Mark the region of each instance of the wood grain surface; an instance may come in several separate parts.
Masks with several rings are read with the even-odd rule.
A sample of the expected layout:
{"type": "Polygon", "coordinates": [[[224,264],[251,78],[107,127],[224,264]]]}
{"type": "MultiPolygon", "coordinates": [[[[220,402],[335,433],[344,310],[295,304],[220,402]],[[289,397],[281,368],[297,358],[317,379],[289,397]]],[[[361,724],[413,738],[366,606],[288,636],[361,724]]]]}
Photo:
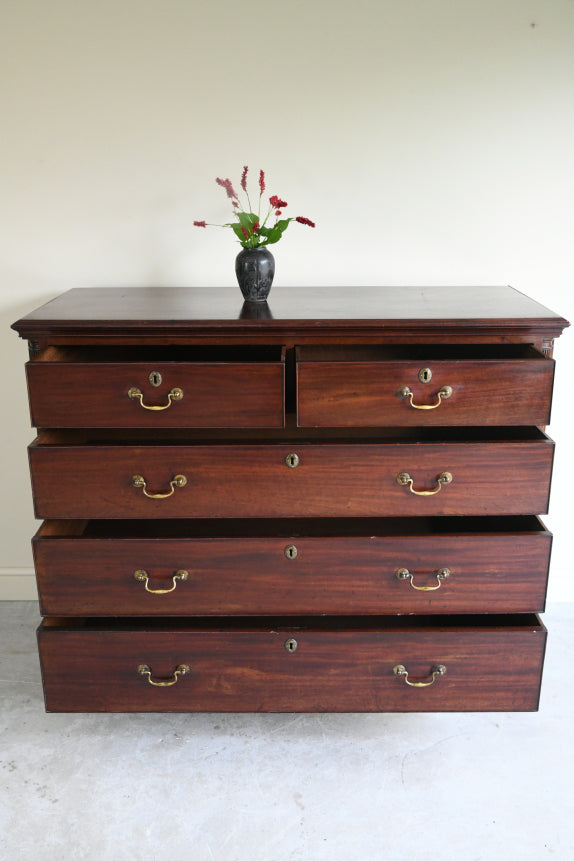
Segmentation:
{"type": "Polygon", "coordinates": [[[284,364],[278,353],[276,362],[231,362],[165,361],[160,354],[156,360],[121,362],[95,360],[90,362],[56,361],[34,361],[26,364],[32,424],[37,427],[53,428],[126,427],[168,428],[177,427],[282,427],[284,422],[284,364]],[[184,396],[163,410],[146,410],[138,401],[127,397],[132,387],[140,388],[144,404],[151,406],[163,406],[169,403],[168,393],[174,388],[182,389],[184,396]],[[153,372],[159,373],[163,379],[159,387],[150,386],[149,375],[153,372]]]}
{"type": "Polygon", "coordinates": [[[41,612],[48,616],[183,616],[354,614],[517,612],[543,611],[552,537],[536,518],[483,518],[469,529],[468,518],[455,518],[442,528],[420,517],[397,523],[357,522],[351,531],[346,520],[337,518],[316,525],[285,522],[234,522],[216,532],[210,523],[176,522],[175,527],[160,520],[141,533],[102,524],[99,537],[83,533],[82,524],[73,536],[66,524],[45,523],[33,543],[41,612]],[[184,569],[190,575],[168,594],[149,593],[133,574],[143,568],[149,575],[148,589],[171,589],[175,572],[184,569]],[[437,587],[436,571],[447,566],[451,575],[434,591],[416,591],[408,580],[397,580],[396,570],[406,567],[412,574],[415,587],[437,587]]]}
{"type": "Polygon", "coordinates": [[[150,628],[133,624],[130,631],[111,628],[77,630],[42,626],[39,631],[39,644],[47,711],[188,711],[384,712],[537,710],[546,633],[534,617],[517,617],[510,624],[509,617],[480,624],[453,625],[453,619],[433,627],[423,622],[419,630],[410,622],[405,626],[398,625],[314,630],[287,627],[217,628],[194,631],[191,621],[178,628],[150,628]],[[447,672],[428,687],[412,688],[393,673],[394,665],[404,664],[412,679],[429,680],[433,666],[444,664],[447,672]],[[187,664],[191,672],[169,687],[154,687],[136,671],[141,663],[149,666],[155,681],[170,681],[177,666],[187,664]],[[297,641],[297,650],[289,653],[284,644],[292,637],[297,641]]]}
{"type": "Polygon", "coordinates": [[[427,357],[420,358],[415,361],[306,361],[302,357],[297,366],[297,413],[299,426],[376,426],[545,425],[549,423],[555,362],[542,358],[504,360],[486,359],[451,361],[427,357]],[[407,387],[412,391],[414,404],[428,406],[439,404],[436,408],[421,410],[411,406],[408,399],[398,395],[399,389],[407,387]],[[429,383],[419,381],[419,370],[428,367],[433,375],[429,383]],[[438,393],[445,385],[452,389],[451,396],[439,402],[438,393]]]}
{"type": "Polygon", "coordinates": [[[554,445],[548,438],[486,442],[345,444],[335,443],[262,444],[160,445],[31,445],[29,451],[36,516],[42,518],[324,517],[537,514],[547,512],[554,445]],[[178,474],[185,475],[188,483],[165,499],[150,499],[130,483],[134,475],[144,476],[149,493],[169,493],[170,481],[178,474]],[[415,490],[430,491],[437,488],[437,477],[447,470],[454,479],[433,496],[418,496],[396,482],[398,474],[407,472],[412,476],[415,490]],[[299,466],[289,469],[285,458],[297,453],[299,466]]]}

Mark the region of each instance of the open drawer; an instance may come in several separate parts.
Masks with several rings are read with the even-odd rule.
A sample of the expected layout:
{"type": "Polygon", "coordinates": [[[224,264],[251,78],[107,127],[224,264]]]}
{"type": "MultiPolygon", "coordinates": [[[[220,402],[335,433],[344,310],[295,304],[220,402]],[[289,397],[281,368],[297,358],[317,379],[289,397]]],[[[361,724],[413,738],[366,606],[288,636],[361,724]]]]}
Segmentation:
{"type": "Polygon", "coordinates": [[[524,517],[474,517],[347,519],[264,520],[45,521],[33,540],[33,545],[41,612],[45,616],[234,616],[481,613],[540,612],[544,607],[552,536],[536,516],[524,517]]]}
{"type": "Polygon", "coordinates": [[[553,442],[538,428],[429,428],[417,430],[402,429],[387,433],[377,430],[358,438],[345,434],[318,441],[309,436],[266,431],[252,434],[252,441],[226,441],[211,434],[208,441],[164,433],[163,437],[120,439],[111,431],[43,431],[29,448],[30,463],[36,516],[43,519],[146,518],[359,517],[542,514],[547,512],[554,447],[553,442]]]}
{"type": "Polygon", "coordinates": [[[330,347],[304,346],[297,347],[297,425],[304,427],[455,425],[545,425],[549,423],[554,371],[554,362],[528,344],[505,345],[337,346],[330,347]]]}
{"type": "Polygon", "coordinates": [[[281,427],[284,423],[284,384],[285,350],[280,347],[197,347],[187,346],[67,347],[51,346],[26,365],[32,424],[37,427],[55,428],[113,427],[151,428],[196,427],[281,427]]]}
{"type": "Polygon", "coordinates": [[[535,615],[497,616],[348,619],[322,618],[211,621],[207,620],[77,621],[45,620],[37,632],[47,711],[78,712],[118,711],[129,712],[360,712],[522,711],[537,710],[547,630],[535,615]]]}

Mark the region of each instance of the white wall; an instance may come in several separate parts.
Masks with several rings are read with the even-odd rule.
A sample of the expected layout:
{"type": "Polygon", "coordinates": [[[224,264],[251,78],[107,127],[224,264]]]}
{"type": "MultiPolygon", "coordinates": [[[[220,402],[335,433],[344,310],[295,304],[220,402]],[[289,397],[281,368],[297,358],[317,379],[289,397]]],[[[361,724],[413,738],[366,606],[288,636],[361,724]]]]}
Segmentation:
{"type": "MultiPolygon", "coordinates": [[[[192,228],[192,219],[224,220],[229,216],[224,195],[212,180],[218,175],[238,179],[243,164],[266,169],[270,191],[286,197],[293,211],[318,221],[316,231],[293,227],[276,249],[277,272],[274,290],[294,285],[512,284],[567,317],[574,318],[572,256],[574,181],[574,3],[570,0],[294,0],[283,4],[222,0],[4,0],[0,24],[0,55],[3,65],[0,146],[1,195],[0,364],[2,475],[0,501],[0,595],[33,595],[29,545],[33,522],[25,446],[30,438],[23,370],[26,347],[8,327],[15,319],[68,287],[96,285],[233,285],[233,262],[237,249],[229,235],[192,228]]],[[[556,403],[551,430],[558,443],[549,527],[556,533],[550,598],[574,600],[568,549],[572,480],[569,424],[574,340],[568,331],[557,345],[556,403]]]]}

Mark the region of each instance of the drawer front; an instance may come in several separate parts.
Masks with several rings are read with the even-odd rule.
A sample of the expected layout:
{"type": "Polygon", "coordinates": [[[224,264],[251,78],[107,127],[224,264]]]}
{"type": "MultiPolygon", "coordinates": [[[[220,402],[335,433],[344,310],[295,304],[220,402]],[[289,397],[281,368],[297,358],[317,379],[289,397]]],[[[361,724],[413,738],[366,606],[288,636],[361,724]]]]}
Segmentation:
{"type": "Polygon", "coordinates": [[[543,513],[547,510],[554,443],[542,435],[537,439],[472,443],[367,444],[169,445],[158,446],[102,445],[32,445],[29,450],[36,516],[40,518],[277,517],[314,516],[405,516],[515,514],[543,513]],[[448,484],[438,479],[447,473],[453,478],[448,484]],[[150,498],[144,494],[160,494],[163,498],[150,498]]]}
{"type": "Polygon", "coordinates": [[[40,627],[39,644],[47,711],[257,712],[482,711],[537,710],[546,634],[541,624],[517,624],[511,628],[490,626],[465,629],[450,626],[417,630],[399,627],[360,630],[137,630],[68,630],[55,627],[40,627]],[[406,681],[427,683],[424,687],[409,686],[406,681]],[[398,674],[397,667],[404,667],[408,675],[398,674]],[[446,669],[443,675],[436,673],[438,667],[446,669]]]}
{"type": "Polygon", "coordinates": [[[282,427],[284,423],[284,362],[234,363],[120,363],[116,364],[43,362],[28,362],[27,373],[32,424],[37,427],[84,428],[111,427],[142,428],[204,427],[282,427]],[[150,374],[158,374],[162,382],[154,387],[150,382],[150,374]]]}
{"type": "Polygon", "coordinates": [[[297,420],[300,427],[397,426],[545,425],[549,423],[554,371],[554,361],[545,359],[506,361],[432,361],[428,364],[433,377],[427,382],[421,382],[419,375],[423,370],[422,361],[349,362],[299,361],[297,367],[297,420]]]}
{"type": "Polygon", "coordinates": [[[42,537],[41,531],[33,543],[41,611],[44,616],[185,616],[355,614],[381,615],[403,613],[424,614],[486,612],[532,612],[544,610],[551,536],[541,525],[539,531],[459,533],[447,531],[439,535],[416,534],[418,520],[412,520],[412,532],[394,535],[337,535],[337,523],[323,535],[290,534],[282,528],[282,536],[256,537],[237,535],[197,538],[144,538],[42,537]]]}

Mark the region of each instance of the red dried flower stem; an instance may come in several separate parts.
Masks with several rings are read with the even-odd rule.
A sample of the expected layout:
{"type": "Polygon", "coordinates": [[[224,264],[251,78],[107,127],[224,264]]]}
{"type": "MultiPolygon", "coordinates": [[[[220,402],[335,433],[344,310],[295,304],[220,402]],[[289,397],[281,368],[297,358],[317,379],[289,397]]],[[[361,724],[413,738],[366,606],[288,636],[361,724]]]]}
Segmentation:
{"type": "Polygon", "coordinates": [[[277,223],[278,218],[282,215],[282,209],[286,207],[288,203],[277,196],[279,195],[272,195],[269,199],[269,209],[266,221],[273,212],[275,216],[275,222],[277,223]]]}
{"type": "MultiPolygon", "coordinates": [[[[259,186],[260,190],[258,208],[258,221],[261,217],[261,202],[262,196],[265,190],[265,175],[263,170],[260,170],[259,175],[259,186]]],[[[264,221],[264,225],[266,223],[269,213],[268,213],[264,221]]]]}
{"type": "Polygon", "coordinates": [[[241,186],[246,195],[248,203],[249,211],[251,211],[251,205],[249,195],[247,188],[247,183],[248,165],[244,166],[241,181],[241,186]]]}
{"type": "Polygon", "coordinates": [[[204,221],[194,221],[192,225],[199,227],[206,227],[211,226],[209,227],[225,228],[233,226],[231,223],[217,224],[204,221]]]}
{"type": "Polygon", "coordinates": [[[216,178],[216,183],[225,189],[228,197],[232,200],[238,200],[238,196],[234,189],[230,179],[226,179],[216,178]]]}

